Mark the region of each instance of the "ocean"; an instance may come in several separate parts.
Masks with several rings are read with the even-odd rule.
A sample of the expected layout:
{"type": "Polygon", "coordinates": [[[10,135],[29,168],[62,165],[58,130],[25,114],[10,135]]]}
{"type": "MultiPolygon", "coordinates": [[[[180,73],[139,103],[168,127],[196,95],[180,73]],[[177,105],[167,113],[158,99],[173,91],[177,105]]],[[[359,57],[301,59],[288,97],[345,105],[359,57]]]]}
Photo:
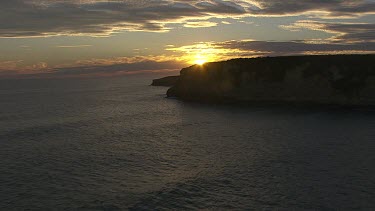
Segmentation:
{"type": "Polygon", "coordinates": [[[0,81],[0,210],[275,210],[375,210],[375,110],[370,108],[355,108],[275,106],[244,106],[199,104],[164,98],[167,88],[149,86],[152,80],[162,74],[140,74],[120,77],[73,79],[33,79],[0,81]]]}

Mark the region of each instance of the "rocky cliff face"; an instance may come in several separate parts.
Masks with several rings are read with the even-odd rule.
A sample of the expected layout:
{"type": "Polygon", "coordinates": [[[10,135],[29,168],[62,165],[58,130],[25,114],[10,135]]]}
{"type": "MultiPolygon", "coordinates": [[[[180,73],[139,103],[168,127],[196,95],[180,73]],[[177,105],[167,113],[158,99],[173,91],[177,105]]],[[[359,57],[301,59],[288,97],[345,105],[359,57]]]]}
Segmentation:
{"type": "Polygon", "coordinates": [[[273,57],[249,59],[236,59],[222,62],[208,63],[204,65],[195,65],[181,70],[180,78],[174,87],[168,90],[167,95],[170,97],[177,97],[184,100],[188,100],[204,102],[256,102],[279,103],[304,103],[327,104],[354,105],[375,105],[375,55],[333,55],[331,56],[306,56],[284,57],[273,57]]]}

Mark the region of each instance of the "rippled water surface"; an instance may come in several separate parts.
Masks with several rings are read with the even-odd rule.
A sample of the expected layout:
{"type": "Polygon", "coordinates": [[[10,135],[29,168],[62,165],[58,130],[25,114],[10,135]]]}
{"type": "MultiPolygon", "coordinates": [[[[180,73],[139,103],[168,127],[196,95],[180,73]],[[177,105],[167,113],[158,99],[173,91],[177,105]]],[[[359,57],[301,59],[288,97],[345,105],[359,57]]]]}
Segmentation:
{"type": "Polygon", "coordinates": [[[135,75],[119,78],[0,81],[0,210],[15,210],[30,209],[34,210],[63,209],[111,210],[216,209],[232,210],[251,209],[320,209],[354,209],[375,210],[375,111],[370,109],[358,109],[271,107],[252,106],[248,107],[221,106],[186,103],[164,97],[165,88],[147,86],[155,75],[135,75]]]}

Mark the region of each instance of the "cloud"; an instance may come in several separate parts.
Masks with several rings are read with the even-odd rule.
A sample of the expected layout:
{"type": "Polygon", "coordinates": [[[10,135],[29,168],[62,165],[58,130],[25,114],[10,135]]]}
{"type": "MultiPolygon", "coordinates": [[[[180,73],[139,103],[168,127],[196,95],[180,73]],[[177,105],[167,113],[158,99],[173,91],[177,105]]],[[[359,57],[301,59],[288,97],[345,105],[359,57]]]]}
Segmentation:
{"type": "Polygon", "coordinates": [[[289,0],[285,1],[275,0],[253,0],[254,4],[257,8],[250,10],[253,15],[273,16],[277,16],[284,15],[289,16],[299,14],[318,12],[319,13],[325,13],[325,16],[330,17],[341,17],[348,16],[350,17],[368,14],[375,14],[375,3],[371,0],[305,0],[289,0]]]}
{"type": "Polygon", "coordinates": [[[0,37],[32,37],[64,35],[80,35],[105,36],[115,32],[123,30],[136,31],[152,31],[161,32],[169,30],[165,24],[188,18],[208,17],[212,14],[230,15],[231,14],[241,14],[245,12],[243,8],[235,3],[218,0],[212,0],[205,5],[196,5],[194,1],[190,2],[184,1],[151,0],[147,1],[131,0],[125,1],[59,1],[53,0],[45,1],[13,0],[11,1],[0,1],[0,37]]]}
{"type": "Polygon", "coordinates": [[[81,66],[73,67],[59,68],[55,68],[53,74],[54,76],[69,75],[97,75],[95,74],[104,75],[116,75],[120,73],[135,72],[151,71],[170,70],[176,70],[181,68],[181,64],[177,61],[173,60],[165,61],[159,61],[161,62],[150,60],[141,61],[132,63],[128,63],[116,64],[100,66],[81,66]]]}
{"type": "Polygon", "coordinates": [[[11,61],[0,61],[0,77],[11,76],[34,74],[45,73],[51,71],[51,70],[46,62],[39,62],[32,64],[27,64],[25,65],[23,60],[15,60],[11,61]]]}
{"type": "Polygon", "coordinates": [[[15,60],[13,61],[0,61],[0,72],[3,71],[15,69],[19,66],[19,64],[23,62],[22,60],[15,60]]]}
{"type": "MultiPolygon", "coordinates": [[[[343,1],[329,0],[290,0],[286,1],[274,0],[207,0],[203,1],[191,0],[96,0],[5,0],[0,2],[0,37],[39,37],[65,35],[106,36],[123,30],[132,31],[142,31],[165,32],[171,29],[167,25],[171,23],[180,23],[187,22],[186,27],[192,26],[188,21],[200,19],[207,20],[214,17],[274,16],[295,15],[309,13],[322,13],[327,17],[336,17],[347,16],[354,17],[367,14],[375,14],[375,5],[374,1],[358,0],[347,0],[343,1]]],[[[195,26],[207,26],[207,21],[200,24],[196,23],[195,26]]]]}
{"type": "Polygon", "coordinates": [[[57,48],[81,48],[92,47],[92,45],[63,45],[59,46],[54,46],[57,48]]]}
{"type": "Polygon", "coordinates": [[[48,64],[45,62],[39,62],[32,64],[24,65],[24,61],[22,60],[13,60],[11,61],[0,61],[0,71],[18,70],[22,69],[22,71],[26,72],[38,70],[38,71],[49,68],[48,67],[48,64]]]}
{"type": "Polygon", "coordinates": [[[80,60],[70,64],[66,64],[53,67],[44,62],[40,62],[24,66],[22,60],[14,61],[8,61],[0,62],[0,78],[40,78],[44,77],[51,78],[65,77],[110,76],[127,74],[132,73],[170,71],[175,71],[187,65],[186,63],[178,58],[171,56],[138,56],[134,57],[121,57],[102,59],[98,59],[80,60]]]}
{"type": "Polygon", "coordinates": [[[347,43],[339,43],[313,40],[279,41],[265,41],[243,40],[236,41],[235,39],[231,41],[202,43],[198,43],[191,45],[169,48],[168,50],[185,55],[192,55],[201,54],[212,61],[225,60],[233,58],[246,57],[273,56],[300,55],[327,54],[366,54],[375,53],[375,42],[347,43]]]}
{"type": "Polygon", "coordinates": [[[218,24],[214,22],[204,21],[199,21],[195,22],[191,21],[192,22],[188,22],[182,26],[189,28],[198,28],[213,27],[218,25],[218,24]]]}
{"type": "Polygon", "coordinates": [[[237,50],[241,55],[239,56],[249,56],[262,54],[264,56],[274,56],[293,55],[316,54],[326,54],[355,53],[375,53],[375,43],[359,43],[347,44],[325,43],[318,43],[302,41],[276,41],[272,42],[262,41],[228,41],[226,42],[216,43],[213,45],[217,48],[228,49],[232,49],[237,50]]]}
{"type": "Polygon", "coordinates": [[[322,31],[333,34],[335,35],[330,39],[331,41],[348,43],[353,42],[375,42],[375,23],[333,23],[313,21],[304,20],[302,21],[298,21],[290,25],[284,25],[280,26],[281,28],[293,31],[297,31],[303,29],[322,31]]]}

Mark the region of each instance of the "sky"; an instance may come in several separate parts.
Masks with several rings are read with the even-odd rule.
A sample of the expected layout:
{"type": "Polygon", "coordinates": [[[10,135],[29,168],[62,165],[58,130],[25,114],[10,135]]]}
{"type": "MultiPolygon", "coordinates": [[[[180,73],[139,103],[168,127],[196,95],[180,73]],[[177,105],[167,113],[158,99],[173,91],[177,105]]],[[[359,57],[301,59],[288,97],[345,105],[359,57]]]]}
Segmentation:
{"type": "Polygon", "coordinates": [[[207,0],[201,1],[191,0],[0,0],[0,77],[27,77],[32,76],[55,77],[101,76],[120,75],[135,72],[160,71],[174,71],[190,65],[236,58],[245,58],[265,56],[303,55],[318,54],[364,54],[375,53],[375,0],[207,0]]]}

